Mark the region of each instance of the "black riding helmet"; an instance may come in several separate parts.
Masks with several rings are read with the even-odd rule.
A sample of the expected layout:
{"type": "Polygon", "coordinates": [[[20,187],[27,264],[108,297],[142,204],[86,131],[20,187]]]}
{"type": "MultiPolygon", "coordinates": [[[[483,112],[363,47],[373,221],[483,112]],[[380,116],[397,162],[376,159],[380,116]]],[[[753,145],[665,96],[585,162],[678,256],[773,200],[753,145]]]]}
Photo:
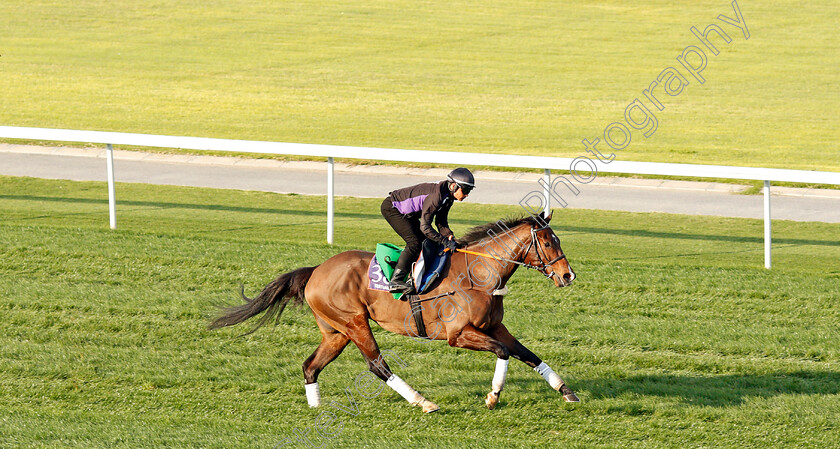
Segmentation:
{"type": "Polygon", "coordinates": [[[447,175],[448,180],[457,184],[462,190],[464,194],[468,194],[471,190],[475,188],[475,179],[472,173],[466,168],[461,167],[455,169],[447,175]]]}

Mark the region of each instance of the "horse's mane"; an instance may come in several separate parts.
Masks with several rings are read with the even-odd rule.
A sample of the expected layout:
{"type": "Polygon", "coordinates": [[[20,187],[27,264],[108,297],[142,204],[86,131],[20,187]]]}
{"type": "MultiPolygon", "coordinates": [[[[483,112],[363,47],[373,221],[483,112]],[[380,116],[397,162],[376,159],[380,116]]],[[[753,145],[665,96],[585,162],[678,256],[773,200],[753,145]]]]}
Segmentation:
{"type": "Polygon", "coordinates": [[[495,222],[488,223],[471,228],[459,239],[459,243],[465,245],[469,245],[480,241],[493,235],[497,235],[522,224],[539,225],[536,218],[531,215],[526,216],[512,217],[502,219],[495,222]]]}

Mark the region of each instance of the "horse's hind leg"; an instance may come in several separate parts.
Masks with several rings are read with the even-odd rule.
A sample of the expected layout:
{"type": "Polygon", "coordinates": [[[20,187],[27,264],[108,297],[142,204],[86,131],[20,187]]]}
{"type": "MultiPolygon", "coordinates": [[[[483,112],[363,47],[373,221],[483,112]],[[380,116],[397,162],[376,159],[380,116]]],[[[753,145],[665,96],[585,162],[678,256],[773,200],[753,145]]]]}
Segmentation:
{"type": "MultiPolygon", "coordinates": [[[[532,368],[537,372],[548,382],[551,387],[562,394],[566,402],[581,402],[576,395],[554,371],[537,356],[523,345],[514,337],[511,335],[504,325],[500,324],[487,333],[509,348],[511,356],[522,361],[532,368]]],[[[497,365],[496,377],[499,375],[499,362],[497,365]]],[[[506,374],[507,364],[506,361],[503,366],[506,374]]],[[[494,393],[492,390],[488,397],[488,401],[494,393]]],[[[495,401],[498,401],[498,394],[495,394],[495,401]]],[[[495,389],[496,380],[494,377],[494,391],[495,389]]],[[[487,406],[492,408],[489,401],[487,406]]]]}
{"type": "Polygon", "coordinates": [[[440,407],[425,398],[401,379],[391,372],[390,368],[380,352],[369,325],[366,315],[356,315],[347,326],[347,334],[360,350],[368,365],[371,372],[381,379],[411,404],[422,408],[425,413],[437,411],[440,407]]]}
{"type": "Polygon", "coordinates": [[[310,407],[318,407],[320,404],[320,394],[317,379],[324,367],[340,355],[340,354],[350,341],[348,337],[342,334],[318,317],[315,317],[322,334],[322,340],[318,347],[308,359],[303,364],[303,368],[307,400],[310,407]]]}

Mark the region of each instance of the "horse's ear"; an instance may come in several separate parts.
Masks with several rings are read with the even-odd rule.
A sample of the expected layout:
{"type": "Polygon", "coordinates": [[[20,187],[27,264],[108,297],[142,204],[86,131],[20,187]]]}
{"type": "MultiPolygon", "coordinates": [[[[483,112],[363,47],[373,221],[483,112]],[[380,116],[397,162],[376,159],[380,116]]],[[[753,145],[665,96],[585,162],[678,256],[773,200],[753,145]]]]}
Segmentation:
{"type": "Polygon", "coordinates": [[[549,223],[553,215],[553,210],[552,210],[548,213],[547,214],[544,210],[543,213],[543,220],[547,223],[549,223]]]}

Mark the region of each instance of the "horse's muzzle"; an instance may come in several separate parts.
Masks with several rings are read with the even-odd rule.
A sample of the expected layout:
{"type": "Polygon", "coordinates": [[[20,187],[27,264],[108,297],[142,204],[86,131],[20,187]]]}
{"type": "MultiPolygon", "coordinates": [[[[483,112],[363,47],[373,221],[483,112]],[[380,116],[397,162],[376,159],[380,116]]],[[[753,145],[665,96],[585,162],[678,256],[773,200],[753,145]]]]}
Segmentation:
{"type": "Polygon", "coordinates": [[[558,276],[556,272],[551,273],[550,277],[555,281],[555,285],[560,288],[570,286],[576,277],[575,273],[572,271],[568,271],[570,272],[564,273],[562,276],[558,276]]]}

